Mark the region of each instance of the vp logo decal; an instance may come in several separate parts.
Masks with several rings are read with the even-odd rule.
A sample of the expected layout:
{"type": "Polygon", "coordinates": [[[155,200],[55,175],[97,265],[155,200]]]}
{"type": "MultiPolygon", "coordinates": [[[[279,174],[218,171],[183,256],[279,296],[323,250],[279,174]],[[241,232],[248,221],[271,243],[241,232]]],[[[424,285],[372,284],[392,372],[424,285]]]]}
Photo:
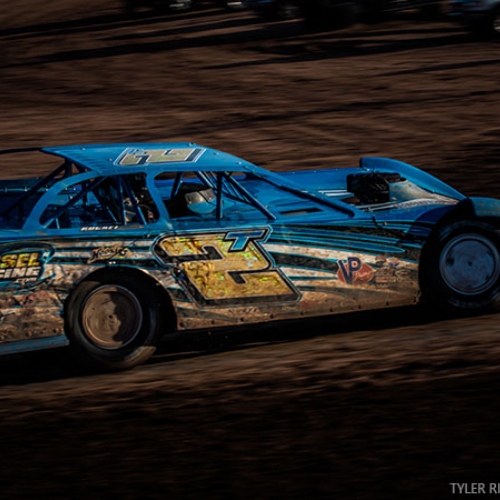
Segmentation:
{"type": "Polygon", "coordinates": [[[358,257],[349,257],[345,260],[339,260],[338,263],[339,268],[338,275],[339,280],[347,284],[366,283],[372,280],[374,275],[374,271],[372,267],[367,264],[362,262],[358,257]]]}

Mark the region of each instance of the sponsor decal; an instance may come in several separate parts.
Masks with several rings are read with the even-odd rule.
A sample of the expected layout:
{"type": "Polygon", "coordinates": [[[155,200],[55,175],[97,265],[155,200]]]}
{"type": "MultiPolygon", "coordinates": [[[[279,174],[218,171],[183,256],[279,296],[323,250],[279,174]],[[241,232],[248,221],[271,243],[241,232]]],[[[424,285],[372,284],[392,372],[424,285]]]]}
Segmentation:
{"type": "Polygon", "coordinates": [[[14,281],[18,280],[31,281],[36,281],[42,273],[42,252],[38,251],[32,251],[30,252],[9,253],[0,256],[0,281],[14,281]]]}
{"type": "Polygon", "coordinates": [[[400,266],[401,262],[398,258],[392,257],[388,257],[384,255],[380,255],[376,257],[377,269],[374,278],[374,282],[378,288],[386,288],[399,282],[405,282],[412,279],[410,270],[400,266]]]}
{"type": "Polygon", "coordinates": [[[338,275],[339,280],[347,284],[354,285],[360,283],[368,283],[373,279],[374,273],[374,269],[369,265],[362,262],[360,258],[352,256],[344,260],[339,260],[338,263],[339,268],[338,275]]]}
{"type": "Polygon", "coordinates": [[[116,165],[131,166],[165,163],[176,162],[194,162],[200,157],[204,150],[200,148],[185,148],[157,149],[153,148],[149,149],[133,148],[128,148],[119,156],[115,162],[116,165]]]}
{"type": "Polygon", "coordinates": [[[94,231],[111,230],[115,230],[119,228],[121,226],[117,225],[108,225],[104,226],[86,226],[81,228],[80,231],[94,231]]]}
{"type": "Polygon", "coordinates": [[[124,258],[130,253],[129,249],[123,247],[117,246],[110,247],[104,247],[98,248],[93,250],[91,256],[86,263],[90,264],[98,261],[105,261],[114,259],[119,258],[124,258]]]}
{"type": "Polygon", "coordinates": [[[298,293],[280,270],[276,268],[261,243],[267,239],[268,229],[242,230],[187,235],[161,238],[155,246],[155,254],[166,264],[173,264],[176,275],[197,302],[208,305],[295,300],[299,297],[298,293]]]}

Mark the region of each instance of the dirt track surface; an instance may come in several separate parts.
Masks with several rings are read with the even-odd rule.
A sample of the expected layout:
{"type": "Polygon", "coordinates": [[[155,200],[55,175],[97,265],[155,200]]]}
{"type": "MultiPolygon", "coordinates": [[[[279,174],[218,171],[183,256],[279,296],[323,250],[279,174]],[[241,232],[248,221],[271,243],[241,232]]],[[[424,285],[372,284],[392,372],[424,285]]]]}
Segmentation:
{"type": "MultiPolygon", "coordinates": [[[[451,482],[500,483],[498,396],[500,387],[498,315],[455,320],[417,307],[232,332],[212,332],[168,339],[152,362],[128,373],[90,376],[74,366],[65,349],[3,357],[0,366],[0,398],[1,498],[167,498],[171,499],[342,498],[452,498],[451,482]]],[[[302,33],[299,22],[264,26],[248,13],[225,13],[207,6],[193,13],[159,17],[142,14],[134,20],[123,18],[117,4],[95,0],[22,0],[0,4],[0,55],[0,148],[91,142],[189,140],[222,149],[274,170],[354,165],[362,154],[394,157],[426,169],[467,194],[500,197],[498,161],[500,56],[498,43],[476,41],[459,27],[444,21],[426,22],[404,19],[323,34],[302,33]]],[[[28,164],[15,175],[39,173],[45,167],[28,164]]],[[[2,165],[2,177],[15,173],[2,165]]]]}

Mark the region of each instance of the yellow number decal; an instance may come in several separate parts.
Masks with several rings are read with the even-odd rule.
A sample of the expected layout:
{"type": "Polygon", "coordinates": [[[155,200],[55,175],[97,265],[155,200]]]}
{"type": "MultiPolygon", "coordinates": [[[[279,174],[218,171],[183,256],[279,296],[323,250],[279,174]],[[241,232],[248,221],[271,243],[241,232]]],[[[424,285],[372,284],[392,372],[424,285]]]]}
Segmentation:
{"type": "Polygon", "coordinates": [[[198,301],[208,304],[215,304],[249,302],[294,300],[298,298],[298,294],[279,269],[273,268],[271,261],[258,241],[266,238],[268,230],[258,230],[254,231],[233,231],[225,233],[212,233],[197,235],[189,235],[163,238],[157,245],[157,252],[165,262],[174,263],[187,282],[187,288],[198,301]]]}

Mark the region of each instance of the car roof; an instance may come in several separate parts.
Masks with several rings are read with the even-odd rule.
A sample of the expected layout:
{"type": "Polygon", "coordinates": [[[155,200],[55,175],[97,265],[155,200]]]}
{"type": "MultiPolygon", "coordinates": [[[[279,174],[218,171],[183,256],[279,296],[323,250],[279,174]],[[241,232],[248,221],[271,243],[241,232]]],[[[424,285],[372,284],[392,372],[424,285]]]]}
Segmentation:
{"type": "Polygon", "coordinates": [[[156,171],[162,172],[169,171],[191,171],[196,170],[215,171],[261,171],[262,169],[247,161],[227,153],[190,142],[167,142],[141,143],[100,144],[94,144],[72,145],[36,148],[43,152],[58,156],[87,169],[103,175],[122,173],[125,168],[131,173],[150,173],[156,171]]]}

